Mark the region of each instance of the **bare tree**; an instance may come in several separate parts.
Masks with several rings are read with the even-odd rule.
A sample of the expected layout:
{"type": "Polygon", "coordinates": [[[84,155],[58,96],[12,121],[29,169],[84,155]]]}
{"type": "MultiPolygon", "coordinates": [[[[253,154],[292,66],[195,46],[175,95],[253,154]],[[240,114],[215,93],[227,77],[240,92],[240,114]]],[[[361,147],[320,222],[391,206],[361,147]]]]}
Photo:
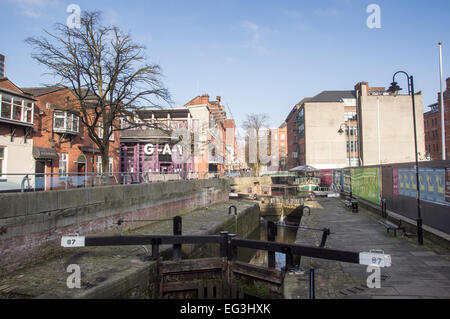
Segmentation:
{"type": "Polygon", "coordinates": [[[267,114],[247,114],[246,119],[242,125],[243,129],[247,130],[247,136],[246,138],[248,142],[247,144],[256,142],[256,162],[254,163],[249,162],[249,163],[253,170],[255,176],[259,176],[262,163],[260,156],[260,151],[261,133],[262,129],[266,127],[269,118],[267,114]],[[251,134],[251,130],[256,133],[256,140],[254,141],[250,138],[251,134]]]}
{"type": "Polygon", "coordinates": [[[46,37],[33,37],[25,40],[35,49],[33,58],[48,69],[50,74],[58,81],[57,85],[69,89],[74,93],[76,100],[71,103],[71,108],[79,112],[81,121],[87,128],[89,136],[98,147],[102,156],[102,166],[106,173],[108,170],[109,139],[114,132],[143,126],[154,127],[154,123],[136,119],[136,111],[149,107],[160,107],[160,103],[171,103],[170,96],[167,90],[160,81],[161,75],[159,66],[147,63],[144,53],[145,47],[133,42],[130,35],[123,32],[116,26],[105,26],[101,24],[101,12],[94,12],[82,12],[81,28],[71,28],[64,24],[57,23],[53,34],[44,30],[46,37]],[[123,119],[126,123],[125,127],[121,126],[119,119],[123,119]]]}

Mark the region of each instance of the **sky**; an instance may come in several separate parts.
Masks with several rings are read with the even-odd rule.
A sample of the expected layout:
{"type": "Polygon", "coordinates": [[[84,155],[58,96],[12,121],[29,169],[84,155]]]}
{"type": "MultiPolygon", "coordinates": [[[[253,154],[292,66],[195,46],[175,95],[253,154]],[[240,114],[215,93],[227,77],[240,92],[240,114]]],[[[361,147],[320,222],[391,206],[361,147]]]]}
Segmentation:
{"type": "MultiPolygon", "coordinates": [[[[308,1],[298,0],[158,0],[131,0],[125,1],[105,0],[0,0],[2,42],[0,53],[6,56],[6,76],[21,88],[51,84],[51,78],[45,75],[46,70],[31,58],[32,49],[24,41],[27,37],[44,35],[44,30],[51,31],[56,22],[65,22],[70,15],[66,8],[71,4],[76,4],[83,10],[99,10],[103,12],[103,24],[115,24],[130,34],[135,41],[145,46],[148,62],[160,64],[164,76],[162,80],[170,92],[175,106],[182,106],[196,96],[208,93],[213,101],[219,95],[227,108],[228,117],[234,117],[239,127],[249,113],[265,113],[269,115],[271,128],[280,126],[294,106],[305,97],[312,97],[324,90],[352,90],[357,82],[365,81],[376,87],[388,87],[396,71],[403,70],[414,76],[416,91],[423,91],[425,107],[436,102],[440,88],[438,41],[443,42],[444,78],[450,77],[450,0],[417,1],[397,0],[393,1],[331,0],[308,1]],[[380,6],[381,28],[369,28],[366,21],[373,13],[366,10],[371,3],[380,6]]],[[[406,78],[398,77],[400,87],[407,88],[406,78]]]]}

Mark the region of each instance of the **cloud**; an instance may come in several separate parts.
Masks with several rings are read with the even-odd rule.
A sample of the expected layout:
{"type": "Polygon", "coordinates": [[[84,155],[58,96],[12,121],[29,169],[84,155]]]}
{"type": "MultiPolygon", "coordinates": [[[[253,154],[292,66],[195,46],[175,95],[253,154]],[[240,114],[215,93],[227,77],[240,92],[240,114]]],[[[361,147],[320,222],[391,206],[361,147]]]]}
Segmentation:
{"type": "Polygon", "coordinates": [[[296,10],[283,10],[283,14],[286,16],[293,18],[299,18],[301,16],[301,12],[296,10]]]}
{"type": "Polygon", "coordinates": [[[54,6],[60,2],[57,0],[8,0],[8,2],[15,6],[19,9],[21,14],[30,17],[34,18],[38,18],[46,16],[45,12],[48,6],[54,6]]]}
{"type": "Polygon", "coordinates": [[[334,16],[338,16],[340,13],[338,9],[334,7],[328,7],[326,8],[319,8],[315,10],[315,14],[321,16],[331,17],[334,16]]]}
{"type": "Polygon", "coordinates": [[[246,20],[241,23],[241,27],[251,34],[251,39],[247,46],[260,53],[267,53],[267,49],[261,44],[261,27],[254,23],[250,21],[246,20]]]}
{"type": "Polygon", "coordinates": [[[106,16],[107,20],[107,22],[111,25],[117,25],[119,22],[119,13],[115,10],[110,8],[107,12],[106,16]]]}

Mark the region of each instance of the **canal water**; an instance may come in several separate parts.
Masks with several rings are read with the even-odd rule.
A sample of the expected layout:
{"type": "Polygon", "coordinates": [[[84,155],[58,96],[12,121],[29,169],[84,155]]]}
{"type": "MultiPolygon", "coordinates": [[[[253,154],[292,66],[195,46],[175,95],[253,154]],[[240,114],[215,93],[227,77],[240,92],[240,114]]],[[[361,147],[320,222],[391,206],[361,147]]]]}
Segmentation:
{"type": "MultiPolygon", "coordinates": [[[[276,242],[295,244],[298,229],[300,222],[300,216],[290,217],[289,216],[285,218],[269,217],[261,218],[259,226],[247,239],[260,240],[267,240],[267,225],[270,220],[277,224],[277,233],[276,242]]],[[[238,253],[238,260],[244,262],[256,265],[264,266],[268,266],[268,252],[245,248],[239,248],[238,253]]],[[[276,268],[281,270],[285,265],[285,255],[281,253],[276,253],[276,268]]],[[[294,259],[294,266],[298,267],[300,262],[300,258],[295,256],[294,259]]]]}

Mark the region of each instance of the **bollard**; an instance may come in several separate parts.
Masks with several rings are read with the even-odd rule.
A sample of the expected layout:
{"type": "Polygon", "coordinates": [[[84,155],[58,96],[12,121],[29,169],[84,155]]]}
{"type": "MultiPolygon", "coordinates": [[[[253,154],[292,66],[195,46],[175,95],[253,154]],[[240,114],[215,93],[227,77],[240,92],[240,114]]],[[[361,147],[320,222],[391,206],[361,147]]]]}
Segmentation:
{"type": "MultiPolygon", "coordinates": [[[[272,221],[269,221],[267,225],[267,240],[270,241],[274,241],[276,240],[277,232],[277,228],[276,224],[272,221]]],[[[268,267],[271,268],[275,268],[276,266],[275,252],[271,251],[269,251],[268,254],[268,267]]]]}
{"type": "Polygon", "coordinates": [[[232,239],[236,237],[238,235],[234,234],[228,234],[228,240],[227,251],[227,255],[228,261],[232,261],[236,259],[237,257],[237,246],[232,245],[232,239]]]}
{"type": "Polygon", "coordinates": [[[315,299],[315,278],[314,269],[311,268],[310,271],[310,299],[315,299]]]}
{"type": "MultiPolygon", "coordinates": [[[[182,217],[178,216],[175,216],[173,220],[173,235],[177,236],[181,236],[182,234],[182,217]]],[[[173,258],[174,260],[178,260],[181,259],[182,255],[181,248],[182,248],[181,244],[175,244],[177,245],[173,245],[173,258]]]]}
{"type": "Polygon", "coordinates": [[[381,204],[382,206],[382,217],[386,219],[387,217],[387,200],[385,199],[383,199],[381,204]]]}
{"type": "Polygon", "coordinates": [[[221,257],[226,258],[228,257],[228,235],[229,233],[225,231],[224,231],[219,234],[222,236],[222,240],[220,246],[220,253],[221,257]]]}
{"type": "Polygon", "coordinates": [[[355,213],[359,212],[358,211],[358,201],[356,200],[352,200],[351,205],[352,203],[352,211],[355,213]]]}
{"type": "Polygon", "coordinates": [[[155,240],[157,239],[153,240],[152,241],[152,258],[153,260],[157,260],[160,258],[159,247],[160,243],[161,245],[161,240],[155,240]]]}
{"type": "Polygon", "coordinates": [[[293,255],[290,248],[288,248],[285,253],[285,267],[286,271],[290,271],[289,270],[294,268],[294,262],[293,255]]]}
{"type": "Polygon", "coordinates": [[[322,239],[319,247],[321,248],[325,248],[327,238],[331,233],[330,229],[324,229],[323,232],[322,239]]]}

